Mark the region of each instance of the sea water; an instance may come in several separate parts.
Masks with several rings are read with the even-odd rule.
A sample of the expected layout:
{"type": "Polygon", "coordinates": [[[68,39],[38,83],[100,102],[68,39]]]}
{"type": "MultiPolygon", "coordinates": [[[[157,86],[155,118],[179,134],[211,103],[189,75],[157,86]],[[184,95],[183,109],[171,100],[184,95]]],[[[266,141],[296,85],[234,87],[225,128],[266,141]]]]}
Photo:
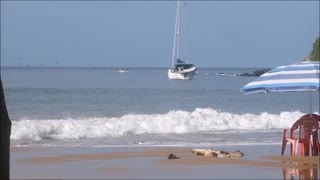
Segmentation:
{"type": "MultiPolygon", "coordinates": [[[[193,80],[168,80],[166,68],[131,68],[128,73],[117,73],[115,68],[89,68],[37,67],[2,67],[1,73],[9,115],[12,121],[11,146],[196,146],[268,144],[281,144],[283,129],[290,127],[299,117],[310,112],[309,92],[260,93],[259,94],[243,95],[239,89],[257,77],[251,77],[235,76],[244,73],[251,73],[259,68],[200,68],[193,80]]],[[[315,91],[312,95],[312,112],[319,114],[319,93],[315,91]]]]}

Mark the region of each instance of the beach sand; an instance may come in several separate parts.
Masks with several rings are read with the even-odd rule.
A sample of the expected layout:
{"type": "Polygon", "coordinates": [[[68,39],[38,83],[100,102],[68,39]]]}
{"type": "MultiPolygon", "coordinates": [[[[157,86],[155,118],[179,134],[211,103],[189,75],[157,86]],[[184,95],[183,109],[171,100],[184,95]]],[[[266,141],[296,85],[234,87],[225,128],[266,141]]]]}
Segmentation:
{"type": "Polygon", "coordinates": [[[231,146],[209,147],[215,150],[224,150],[230,152],[239,150],[246,155],[241,158],[221,158],[207,157],[193,154],[190,149],[197,148],[210,148],[208,147],[148,147],[144,146],[128,147],[123,146],[105,147],[11,147],[11,178],[14,179],[291,179],[319,179],[319,156],[307,157],[300,157],[280,156],[280,145],[253,145],[242,146],[231,146]],[[167,156],[172,153],[181,158],[179,159],[168,159],[167,156]]]}

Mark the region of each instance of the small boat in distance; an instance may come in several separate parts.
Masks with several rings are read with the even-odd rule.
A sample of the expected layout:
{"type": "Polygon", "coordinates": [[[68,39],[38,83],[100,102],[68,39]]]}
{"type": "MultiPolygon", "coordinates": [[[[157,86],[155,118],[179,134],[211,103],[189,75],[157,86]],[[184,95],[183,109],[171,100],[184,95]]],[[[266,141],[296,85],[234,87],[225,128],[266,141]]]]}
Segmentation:
{"type": "Polygon", "coordinates": [[[128,73],[130,71],[127,69],[117,69],[116,72],[121,73],[128,73]]]}

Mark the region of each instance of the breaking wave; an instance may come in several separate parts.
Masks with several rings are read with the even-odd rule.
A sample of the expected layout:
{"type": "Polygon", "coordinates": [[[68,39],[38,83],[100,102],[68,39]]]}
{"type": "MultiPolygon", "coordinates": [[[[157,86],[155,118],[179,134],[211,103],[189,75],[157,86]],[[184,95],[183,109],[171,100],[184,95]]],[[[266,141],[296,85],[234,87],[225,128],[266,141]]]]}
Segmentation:
{"type": "Polygon", "coordinates": [[[164,134],[168,133],[177,134],[190,133],[208,131],[241,130],[257,131],[264,130],[290,127],[294,121],[304,114],[298,111],[290,112],[282,112],[279,114],[272,114],[265,112],[258,114],[235,114],[216,110],[209,108],[198,108],[191,112],[179,110],[171,111],[165,114],[129,114],[121,117],[103,118],[89,118],[67,119],[22,119],[12,122],[11,140],[29,140],[38,141],[44,139],[76,139],[91,138],[118,137],[131,135],[152,134],[164,134]]]}

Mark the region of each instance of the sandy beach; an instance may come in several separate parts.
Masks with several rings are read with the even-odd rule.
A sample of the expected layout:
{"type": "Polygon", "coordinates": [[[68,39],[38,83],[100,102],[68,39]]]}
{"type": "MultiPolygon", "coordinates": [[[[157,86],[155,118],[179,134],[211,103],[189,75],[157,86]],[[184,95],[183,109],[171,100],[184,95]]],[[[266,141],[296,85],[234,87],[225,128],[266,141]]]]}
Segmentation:
{"type": "Polygon", "coordinates": [[[246,155],[241,158],[220,158],[208,157],[192,154],[191,149],[196,147],[146,147],[142,146],[130,147],[123,147],[119,146],[109,147],[11,147],[11,178],[14,179],[116,179],[291,179],[319,179],[319,157],[301,157],[279,156],[279,145],[251,145],[249,146],[233,146],[209,147],[218,150],[224,150],[230,152],[239,150],[246,155]],[[179,157],[179,159],[167,159],[170,152],[179,157]]]}

